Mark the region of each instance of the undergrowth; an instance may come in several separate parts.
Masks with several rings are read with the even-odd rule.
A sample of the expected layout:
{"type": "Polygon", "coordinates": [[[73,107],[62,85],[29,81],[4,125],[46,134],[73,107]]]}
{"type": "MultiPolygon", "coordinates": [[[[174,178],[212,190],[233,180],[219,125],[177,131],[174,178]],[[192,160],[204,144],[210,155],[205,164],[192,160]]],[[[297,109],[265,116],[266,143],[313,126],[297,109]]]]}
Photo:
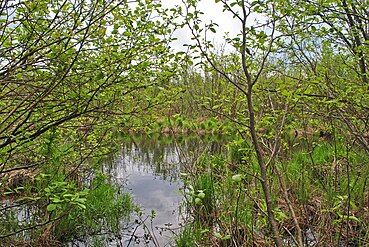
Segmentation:
{"type": "MultiPolygon", "coordinates": [[[[356,146],[350,146],[342,140],[335,143],[319,139],[309,144],[301,143],[283,153],[270,165],[269,174],[274,207],[274,214],[282,233],[285,244],[294,246],[295,225],[294,220],[298,221],[303,233],[304,244],[318,246],[366,246],[369,242],[368,234],[369,230],[369,217],[367,180],[369,168],[368,156],[356,146]],[[285,194],[281,186],[281,178],[287,189],[285,194]],[[291,207],[295,212],[295,220],[291,212],[291,207]]],[[[185,177],[187,207],[191,216],[192,220],[177,238],[177,246],[273,246],[266,215],[266,205],[263,199],[258,167],[256,163],[254,154],[245,140],[235,140],[228,145],[229,149],[227,153],[214,156],[210,155],[204,155],[190,174],[185,177]]]]}

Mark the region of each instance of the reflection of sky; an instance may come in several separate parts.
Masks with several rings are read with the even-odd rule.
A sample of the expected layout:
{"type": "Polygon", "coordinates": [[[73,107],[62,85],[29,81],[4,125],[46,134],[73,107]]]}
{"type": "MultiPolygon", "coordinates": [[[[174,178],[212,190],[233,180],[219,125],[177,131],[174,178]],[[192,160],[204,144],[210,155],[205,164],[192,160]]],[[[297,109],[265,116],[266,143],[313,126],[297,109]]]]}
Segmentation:
{"type": "MultiPolygon", "coordinates": [[[[143,218],[147,217],[145,215],[150,215],[154,209],[156,216],[153,220],[154,233],[162,247],[169,242],[172,236],[169,231],[165,232],[161,235],[155,227],[165,227],[165,224],[171,224],[170,228],[177,228],[179,225],[179,214],[178,209],[180,205],[182,198],[179,192],[182,182],[178,180],[171,181],[170,172],[166,180],[161,176],[157,172],[156,166],[158,166],[152,159],[152,153],[146,154],[141,153],[138,149],[123,149],[122,155],[119,159],[115,168],[118,181],[123,182],[124,190],[129,191],[133,196],[135,203],[140,206],[144,214],[143,218]]],[[[178,154],[163,149],[162,159],[158,162],[166,164],[160,172],[165,172],[166,169],[174,169],[174,172],[179,172],[178,167],[178,154]]],[[[136,231],[136,235],[141,236],[144,234],[144,230],[140,228],[136,231]]],[[[131,242],[130,246],[146,246],[142,241],[139,245],[131,242]]],[[[147,224],[151,224],[148,220],[147,224]]]]}
{"type": "Polygon", "coordinates": [[[179,205],[181,201],[181,197],[179,193],[179,187],[182,185],[179,183],[171,183],[164,181],[160,179],[156,179],[151,175],[137,175],[129,177],[129,179],[128,188],[131,189],[131,192],[134,196],[136,203],[145,208],[145,210],[148,214],[153,209],[157,214],[154,220],[155,225],[165,226],[163,224],[170,223],[176,226],[178,223],[178,215],[177,210],[179,205]]]}
{"type": "Polygon", "coordinates": [[[139,176],[132,176],[129,178],[131,182],[128,183],[128,188],[132,190],[132,194],[134,194],[136,199],[139,204],[152,206],[158,209],[161,209],[177,203],[174,202],[178,202],[178,193],[177,193],[180,183],[169,183],[160,179],[156,179],[151,175],[141,175],[139,176]]]}
{"type": "MultiPolygon", "coordinates": [[[[168,228],[177,232],[182,219],[179,208],[183,198],[179,191],[183,184],[180,178],[180,172],[184,171],[184,167],[190,164],[194,164],[198,158],[204,151],[217,153],[216,148],[213,150],[213,144],[217,142],[220,149],[222,146],[221,142],[204,139],[189,139],[178,143],[174,140],[166,141],[162,141],[151,138],[146,139],[132,138],[132,142],[123,143],[121,151],[115,159],[115,161],[105,166],[106,172],[111,174],[116,183],[120,184],[123,190],[131,193],[135,202],[141,209],[143,213],[140,219],[145,219],[154,209],[156,216],[153,220],[153,230],[151,230],[150,218],[145,223],[155,235],[159,243],[159,246],[172,246],[174,234],[170,230],[161,231],[162,228],[168,228]]],[[[123,240],[123,246],[127,246],[133,230],[137,225],[133,225],[128,232],[127,229],[122,230],[123,240]]],[[[131,240],[130,247],[147,246],[156,246],[152,243],[146,244],[142,241],[138,244],[131,240]]],[[[134,234],[141,238],[145,232],[141,225],[134,234]]],[[[129,224],[130,225],[139,217],[133,214],[129,224]]],[[[114,244],[108,246],[122,246],[114,244]]]]}

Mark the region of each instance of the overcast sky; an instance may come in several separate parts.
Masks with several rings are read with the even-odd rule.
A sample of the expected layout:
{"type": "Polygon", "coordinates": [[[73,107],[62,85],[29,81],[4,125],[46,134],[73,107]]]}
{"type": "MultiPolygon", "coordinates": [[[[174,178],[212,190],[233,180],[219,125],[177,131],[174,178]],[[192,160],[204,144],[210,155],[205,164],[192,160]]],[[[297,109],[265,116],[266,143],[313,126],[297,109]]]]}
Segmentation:
{"type": "MultiPolygon", "coordinates": [[[[217,33],[210,39],[214,40],[216,45],[220,45],[224,43],[223,37],[227,31],[231,36],[235,36],[239,32],[240,28],[240,23],[235,20],[230,13],[226,13],[222,12],[222,3],[217,3],[213,0],[200,0],[198,7],[198,9],[204,12],[202,19],[205,23],[210,23],[211,20],[219,25],[217,29],[217,33]]],[[[172,46],[176,49],[183,50],[183,44],[190,43],[191,35],[190,31],[186,28],[187,29],[178,30],[175,34],[179,41],[174,42],[172,46]]],[[[182,4],[181,0],[162,0],[163,7],[171,7],[182,4]]]]}

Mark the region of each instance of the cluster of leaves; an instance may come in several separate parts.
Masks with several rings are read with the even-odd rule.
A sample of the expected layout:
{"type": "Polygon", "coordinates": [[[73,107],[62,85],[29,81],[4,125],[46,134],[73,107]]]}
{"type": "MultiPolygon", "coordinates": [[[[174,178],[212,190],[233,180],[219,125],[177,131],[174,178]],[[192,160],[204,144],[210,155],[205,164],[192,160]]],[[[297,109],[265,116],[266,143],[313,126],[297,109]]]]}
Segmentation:
{"type": "MultiPolygon", "coordinates": [[[[227,153],[215,156],[205,155],[200,159],[194,173],[184,175],[186,190],[185,198],[193,219],[178,237],[179,246],[187,246],[183,243],[186,238],[195,245],[210,244],[215,246],[228,244],[236,242],[242,245],[260,244],[265,246],[273,244],[268,237],[268,220],[266,216],[266,203],[260,196],[262,188],[257,182],[258,167],[256,163],[255,154],[244,154],[245,159],[235,160],[228,154],[236,152],[244,152],[246,145],[242,145],[240,141],[232,141],[227,153]]],[[[356,177],[354,182],[339,174],[344,172],[345,167],[339,167],[332,168],[332,165],[341,166],[347,152],[344,142],[339,143],[336,148],[329,142],[316,143],[311,155],[298,147],[286,158],[279,157],[277,169],[281,169],[284,175],[293,207],[298,208],[301,219],[301,224],[312,232],[316,239],[312,240],[306,235],[306,241],[310,241],[332,245],[345,240],[342,236],[346,230],[341,227],[348,224],[350,236],[356,236],[355,239],[364,238],[368,227],[366,221],[368,216],[366,203],[367,193],[365,189],[366,177],[357,175],[368,171],[367,158],[363,158],[363,152],[358,149],[349,151],[348,161],[357,168],[349,170],[349,176],[356,177]],[[336,151],[341,159],[337,165],[333,157],[336,151]],[[349,186],[351,192],[349,196],[344,194],[349,186]]],[[[286,210],[287,203],[282,195],[276,201],[274,212],[276,221],[285,229],[290,230],[294,228],[292,215],[286,210]]],[[[273,182],[270,187],[275,198],[278,194],[280,189],[277,175],[270,172],[269,177],[273,182]]],[[[287,231],[284,236],[285,241],[289,241],[287,231]]],[[[360,244],[366,243],[364,239],[360,244]]]]}
{"type": "MultiPolygon", "coordinates": [[[[177,9],[164,9],[159,2],[151,1],[127,1],[115,0],[106,2],[98,0],[86,1],[1,1],[0,6],[0,149],[0,160],[1,192],[8,188],[15,200],[8,201],[12,206],[5,206],[2,210],[1,225],[6,225],[11,214],[16,221],[16,211],[36,203],[40,208],[26,225],[20,223],[1,235],[7,241],[19,237],[21,232],[27,232],[32,240],[37,240],[45,229],[67,215],[74,215],[74,230],[86,223],[72,212],[92,212],[110,222],[116,219],[126,205],[129,212],[130,205],[127,198],[116,198],[117,189],[110,189],[106,183],[99,187],[106,189],[106,195],[99,189],[87,190],[88,181],[94,173],[93,169],[99,167],[104,157],[116,148],[114,134],[123,127],[132,125],[134,121],[170,96],[166,95],[169,83],[176,71],[176,65],[181,55],[172,54],[169,48],[176,25],[174,21],[177,14],[177,9]],[[112,203],[106,210],[112,210],[101,214],[102,206],[93,210],[90,208],[108,200],[112,203]],[[23,176],[12,184],[7,184],[6,179],[15,176],[23,176]],[[48,174],[40,180],[35,178],[38,174],[48,174]],[[38,189],[32,190],[33,185],[38,189]]],[[[114,230],[118,228],[115,222],[114,230]]],[[[63,236],[56,234],[57,238],[63,236]]]]}
{"type": "MultiPolygon", "coordinates": [[[[280,232],[286,219],[290,219],[295,227],[293,238],[296,246],[303,246],[306,239],[303,229],[314,227],[314,222],[305,222],[300,203],[295,203],[295,194],[289,192],[300,186],[290,182],[285,184],[290,174],[281,172],[288,166],[284,159],[291,159],[288,149],[293,150],[293,145],[300,145],[310,156],[310,160],[306,158],[298,169],[303,174],[302,185],[310,190],[304,190],[305,199],[321,198],[314,193],[318,191],[330,198],[324,209],[334,208],[334,218],[339,221],[332,220],[329,215],[324,216],[326,227],[331,233],[319,228],[323,236],[329,235],[338,236],[342,233],[332,230],[337,221],[346,230],[345,240],[347,245],[351,244],[350,235],[359,234],[361,230],[352,230],[358,225],[352,224],[357,208],[349,201],[353,193],[351,185],[362,177],[351,170],[358,169],[365,171],[368,167],[360,165],[369,152],[368,137],[368,83],[369,45],[367,1],[244,1],[214,1],[219,5],[238,22],[240,32],[233,37],[224,37],[225,47],[231,48],[229,53],[219,52],[209,37],[219,28],[213,22],[202,24],[202,13],[198,7],[199,0],[186,1],[185,12],[187,25],[191,31],[193,43],[188,47],[197,57],[201,57],[202,67],[198,67],[190,73],[207,88],[203,91],[213,93],[218,85],[226,93],[201,99],[205,108],[214,114],[227,117],[248,131],[242,136],[247,141],[231,144],[233,161],[245,168],[244,172],[254,177],[262,186],[261,192],[257,183],[239,193],[241,199],[247,195],[252,199],[257,198],[256,205],[268,216],[263,225],[268,222],[276,246],[284,246],[280,232]],[[328,160],[324,154],[314,156],[318,136],[334,142],[335,151],[328,160]],[[349,161],[349,155],[342,155],[338,150],[352,151],[349,147],[362,151],[362,158],[353,162],[349,161]],[[323,174],[331,172],[321,170],[326,164],[320,161],[323,156],[324,162],[333,163],[336,170],[326,181],[323,174]],[[342,172],[340,165],[336,163],[337,159],[346,159],[346,171],[342,172]],[[318,183],[313,183],[314,179],[324,180],[323,189],[318,183]],[[301,135],[307,141],[306,145],[300,142],[301,135]],[[341,183],[347,183],[346,190],[342,190],[341,183]],[[312,168],[308,163],[323,166],[312,168]],[[231,94],[228,85],[237,93],[231,94]],[[346,147],[338,145],[339,141],[345,143],[346,147]],[[243,147],[250,140],[251,146],[243,147]],[[338,195],[330,192],[339,190],[338,195]],[[278,198],[283,198],[283,206],[278,198]],[[337,203],[337,198],[343,199],[337,203]]],[[[338,237],[338,240],[321,237],[320,242],[329,245],[338,245],[343,238],[338,237]]],[[[198,102],[203,92],[191,96],[192,102],[198,102]]],[[[223,176],[224,171],[214,173],[223,176]]],[[[361,209],[366,210],[363,203],[361,209]]],[[[198,177],[204,176],[201,172],[198,177]]]]}
{"type": "Polygon", "coordinates": [[[115,186],[110,184],[103,175],[98,175],[93,181],[89,190],[89,193],[84,196],[86,208],[79,207],[72,211],[58,223],[55,235],[64,242],[69,241],[73,241],[74,236],[80,239],[86,239],[98,237],[106,238],[106,241],[111,235],[118,236],[122,235],[125,229],[124,226],[134,208],[133,202],[129,194],[120,192],[120,189],[115,186]]]}
{"type": "MultiPolygon", "coordinates": [[[[86,209],[86,195],[88,194],[88,190],[81,191],[77,191],[77,189],[74,184],[69,183],[64,181],[55,181],[50,185],[44,189],[45,194],[44,197],[48,199],[49,203],[47,207],[47,211],[50,212],[61,210],[64,211],[65,205],[70,206],[75,206],[81,209],[86,209]]],[[[44,176],[47,174],[42,174],[40,176],[44,176]]],[[[51,176],[46,176],[49,177],[51,176]]]]}

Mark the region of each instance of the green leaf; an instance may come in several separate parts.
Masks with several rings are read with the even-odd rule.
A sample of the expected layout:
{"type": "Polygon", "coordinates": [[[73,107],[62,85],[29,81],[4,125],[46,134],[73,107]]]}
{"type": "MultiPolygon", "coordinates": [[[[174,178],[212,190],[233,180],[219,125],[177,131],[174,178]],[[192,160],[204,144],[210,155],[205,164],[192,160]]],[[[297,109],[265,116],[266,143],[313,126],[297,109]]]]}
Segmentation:
{"type": "Polygon", "coordinates": [[[233,175],[232,178],[233,181],[239,183],[237,182],[241,182],[243,176],[240,174],[235,174],[237,175],[233,175]]]}
{"type": "Polygon", "coordinates": [[[53,203],[60,203],[64,201],[59,198],[55,197],[53,198],[51,198],[51,199],[53,203]]]}
{"type": "Polygon", "coordinates": [[[75,195],[71,194],[64,194],[63,197],[73,197],[75,195]]]}
{"type": "Polygon", "coordinates": [[[196,197],[195,200],[195,204],[201,204],[202,202],[202,200],[200,198],[196,197]]]}
{"type": "Polygon", "coordinates": [[[79,203],[77,203],[77,206],[82,209],[86,209],[86,205],[79,203]]]}
{"type": "Polygon", "coordinates": [[[199,193],[198,193],[197,197],[201,199],[205,198],[205,193],[201,192],[199,193]]]}
{"type": "Polygon", "coordinates": [[[355,216],[349,216],[348,219],[355,221],[360,223],[360,220],[355,216]]]}
{"type": "Polygon", "coordinates": [[[54,211],[57,207],[57,205],[55,204],[49,204],[47,207],[47,211],[50,212],[54,211]]]}

